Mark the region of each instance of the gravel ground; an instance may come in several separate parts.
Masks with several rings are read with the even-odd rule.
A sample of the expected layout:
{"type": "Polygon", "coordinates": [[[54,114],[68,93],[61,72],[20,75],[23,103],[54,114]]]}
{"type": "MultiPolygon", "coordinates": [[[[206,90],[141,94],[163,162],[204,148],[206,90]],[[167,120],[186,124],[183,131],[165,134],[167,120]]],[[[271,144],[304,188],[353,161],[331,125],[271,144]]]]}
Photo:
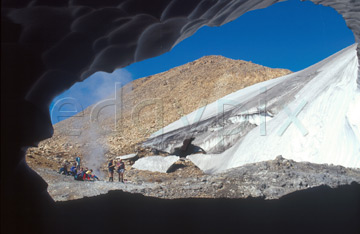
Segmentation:
{"type": "Polygon", "coordinates": [[[128,192],[134,193],[135,192],[139,193],[145,189],[151,189],[157,186],[153,183],[145,182],[139,184],[128,181],[124,183],[116,182],[110,182],[102,180],[98,181],[80,181],[74,180],[73,176],[59,175],[56,171],[49,169],[39,168],[35,170],[45,179],[48,184],[48,191],[49,193],[55,201],[64,201],[78,199],[85,197],[89,197],[96,196],[101,194],[105,194],[111,190],[122,190],[128,192]]]}
{"type": "Polygon", "coordinates": [[[95,196],[106,193],[111,190],[121,190],[132,193],[139,193],[143,195],[169,199],[195,197],[210,198],[233,198],[260,197],[267,199],[277,199],[289,193],[317,186],[324,185],[334,188],[354,182],[360,183],[360,170],[324,164],[316,164],[305,162],[297,162],[285,159],[280,156],[273,160],[250,164],[229,170],[223,173],[211,175],[205,175],[195,166],[188,160],[178,162],[172,173],[157,173],[145,171],[140,171],[132,168],[126,172],[125,177],[127,180],[125,183],[101,181],[75,181],[72,176],[59,175],[55,170],[43,168],[34,168],[46,181],[49,184],[48,191],[55,201],[63,201],[95,196]]]}

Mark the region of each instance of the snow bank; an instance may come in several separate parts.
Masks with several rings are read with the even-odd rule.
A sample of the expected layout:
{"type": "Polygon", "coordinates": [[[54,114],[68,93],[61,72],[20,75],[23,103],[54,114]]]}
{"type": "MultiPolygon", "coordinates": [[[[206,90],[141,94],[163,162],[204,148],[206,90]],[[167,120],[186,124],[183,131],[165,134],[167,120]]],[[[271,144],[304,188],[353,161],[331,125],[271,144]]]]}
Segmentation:
{"type": "Polygon", "coordinates": [[[140,170],[146,170],[154,172],[159,172],[166,173],[169,168],[176,162],[181,158],[177,156],[169,156],[165,157],[159,156],[149,156],[147,157],[141,158],[135,162],[133,166],[132,167],[137,169],[140,170]]]}
{"type": "Polygon", "coordinates": [[[222,149],[221,153],[208,155],[193,155],[189,157],[199,168],[208,173],[215,173],[250,163],[273,159],[278,155],[297,161],[308,161],[314,163],[324,163],[340,165],[347,167],[360,168],[360,95],[357,89],[356,79],[358,71],[358,59],[356,55],[356,45],[353,45],[302,71],[245,88],[229,95],[184,117],[191,123],[198,121],[197,125],[184,126],[181,119],[171,124],[157,133],[164,133],[158,136],[154,134],[145,144],[155,147],[161,146],[165,149],[170,149],[176,146],[174,139],[180,142],[182,137],[191,134],[196,138],[194,142],[206,151],[210,152],[220,145],[222,149]],[[267,104],[262,116],[259,104],[263,102],[264,97],[267,104]],[[256,116],[256,120],[251,118],[245,119],[240,113],[247,113],[256,116]],[[224,103],[230,103],[229,107],[224,108],[224,103]],[[257,107],[259,115],[254,115],[257,107]],[[271,112],[271,118],[266,114],[271,112]],[[222,119],[221,125],[217,120],[222,119]]]}
{"type": "Polygon", "coordinates": [[[358,65],[356,54],[355,46],[351,46],[321,63],[321,66],[316,69],[316,76],[308,83],[294,96],[294,100],[290,103],[271,120],[266,124],[267,132],[266,136],[260,136],[258,126],[248,133],[241,142],[237,142],[233,147],[226,151],[220,156],[223,163],[217,167],[217,171],[239,166],[249,163],[267,160],[274,159],[276,155],[283,155],[288,158],[298,161],[309,161],[315,163],[324,163],[360,168],[360,152],[359,123],[354,121],[350,125],[348,114],[350,110],[351,116],[359,116],[360,108],[359,102],[354,102],[354,99],[357,87],[356,80],[358,65]],[[297,117],[286,130],[281,134],[281,129],[289,118],[288,113],[285,108],[293,114],[302,104],[306,104],[297,117]],[[305,130],[301,132],[301,127],[305,130]]]}

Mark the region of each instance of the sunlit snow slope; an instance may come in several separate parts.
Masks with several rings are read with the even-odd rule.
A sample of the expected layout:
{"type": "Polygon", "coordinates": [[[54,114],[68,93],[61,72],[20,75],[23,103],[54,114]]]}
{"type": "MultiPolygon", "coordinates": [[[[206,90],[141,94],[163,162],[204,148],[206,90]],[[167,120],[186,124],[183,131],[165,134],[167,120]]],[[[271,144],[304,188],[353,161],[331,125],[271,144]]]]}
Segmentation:
{"type": "Polygon", "coordinates": [[[278,155],[298,161],[307,161],[315,163],[325,163],[360,168],[360,94],[356,83],[358,67],[358,60],[356,54],[356,45],[353,45],[302,71],[275,79],[260,83],[233,93],[192,113],[169,125],[154,134],[144,144],[163,150],[171,151],[182,143],[183,138],[192,136],[196,138],[194,144],[204,148],[209,154],[188,156],[198,167],[207,173],[214,173],[249,163],[273,159],[278,155]]]}

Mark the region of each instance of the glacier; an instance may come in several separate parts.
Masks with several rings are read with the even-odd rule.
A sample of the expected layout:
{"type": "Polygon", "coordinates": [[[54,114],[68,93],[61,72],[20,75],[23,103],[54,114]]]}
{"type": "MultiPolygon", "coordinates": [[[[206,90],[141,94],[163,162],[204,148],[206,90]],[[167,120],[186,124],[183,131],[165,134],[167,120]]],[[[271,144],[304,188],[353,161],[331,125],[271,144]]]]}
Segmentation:
{"type": "Polygon", "coordinates": [[[187,157],[205,173],[217,173],[246,164],[274,159],[279,155],[297,161],[305,161],[324,164],[332,164],[355,168],[360,168],[360,92],[357,88],[358,60],[356,52],[356,43],[310,67],[301,71],[271,80],[253,85],[230,94],[189,114],[161,129],[144,142],[144,145],[171,152],[175,147],[179,147],[184,139],[190,137],[195,137],[194,144],[199,146],[206,151],[208,155],[194,154],[187,157]]]}

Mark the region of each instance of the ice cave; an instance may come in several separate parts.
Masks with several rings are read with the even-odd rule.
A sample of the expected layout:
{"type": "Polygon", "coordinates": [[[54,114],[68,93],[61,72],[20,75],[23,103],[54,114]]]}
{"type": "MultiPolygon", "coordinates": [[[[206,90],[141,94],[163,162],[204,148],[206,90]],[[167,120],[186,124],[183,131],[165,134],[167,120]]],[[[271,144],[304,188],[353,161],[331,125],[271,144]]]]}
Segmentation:
{"type": "MultiPolygon", "coordinates": [[[[24,158],[26,149],[52,136],[53,131],[48,108],[53,98],[79,81],[98,71],[111,72],[115,69],[163,54],[204,26],[222,26],[249,11],[265,8],[282,0],[67,0],[2,0],[1,39],[1,81],[2,104],[1,117],[2,141],[1,166],[1,232],[6,233],[100,233],[142,233],[146,232],[167,233],[262,233],[266,232],[289,233],[359,233],[359,202],[360,192],[359,183],[333,189],[324,186],[292,194],[283,199],[269,202],[259,199],[232,200],[228,199],[209,200],[205,199],[190,199],[162,200],[115,191],[100,196],[56,204],[48,194],[46,182],[27,165],[24,158]],[[81,210],[87,214],[82,216],[75,215],[81,210]],[[124,220],[120,230],[116,224],[124,220]]],[[[349,115],[346,127],[324,128],[323,133],[336,134],[341,138],[342,150],[349,158],[341,159],[335,158],[336,149],[324,149],[314,161],[324,163],[336,163],[356,167],[360,167],[356,142],[349,141],[353,122],[358,121],[356,113],[347,113],[349,105],[359,106],[360,73],[359,69],[360,45],[356,44],[340,52],[330,59],[309,69],[320,72],[317,76],[325,91],[319,94],[312,92],[312,79],[307,80],[309,88],[303,90],[302,96],[314,101],[303,114],[310,116],[314,109],[318,108],[321,102],[332,97],[327,94],[325,89],[336,89],[336,85],[343,85],[353,93],[354,100],[342,99],[343,103],[336,103],[338,114],[331,119],[324,118],[333,110],[331,105],[325,107],[322,120],[338,123],[336,116],[349,115]],[[328,75],[346,72],[349,83],[337,83],[336,77],[328,75]],[[331,157],[325,158],[328,153],[331,157]]],[[[356,43],[360,43],[360,0],[310,0],[315,3],[334,8],[343,18],[354,34],[356,43]]],[[[193,161],[208,171],[228,170],[229,164],[217,167],[194,156],[193,161]]],[[[265,152],[278,153],[270,145],[292,143],[282,142],[275,136],[280,131],[274,131],[272,141],[265,142],[265,152]]],[[[302,159],[304,152],[308,152],[311,139],[299,146],[293,159],[302,159]]],[[[233,151],[240,150],[257,137],[255,133],[243,140],[243,145],[235,146],[233,151]]],[[[225,153],[222,157],[227,157],[235,165],[241,165],[247,162],[225,153]]],[[[276,83],[290,82],[287,76],[269,83],[269,87],[276,83]]],[[[292,130],[285,133],[289,139],[300,131],[293,126],[292,130]]],[[[263,159],[253,151],[248,151],[257,160],[263,159]]],[[[302,103],[294,102],[291,106],[295,109],[302,103]]],[[[208,142],[203,148],[211,148],[212,143],[208,142]]],[[[247,91],[243,91],[234,95],[245,95],[247,91]]],[[[279,121],[287,116],[281,113],[279,121]]],[[[148,144],[156,144],[156,138],[148,144]]],[[[337,139],[329,137],[329,143],[337,139]]],[[[169,128],[178,129],[176,124],[169,128]]]]}

